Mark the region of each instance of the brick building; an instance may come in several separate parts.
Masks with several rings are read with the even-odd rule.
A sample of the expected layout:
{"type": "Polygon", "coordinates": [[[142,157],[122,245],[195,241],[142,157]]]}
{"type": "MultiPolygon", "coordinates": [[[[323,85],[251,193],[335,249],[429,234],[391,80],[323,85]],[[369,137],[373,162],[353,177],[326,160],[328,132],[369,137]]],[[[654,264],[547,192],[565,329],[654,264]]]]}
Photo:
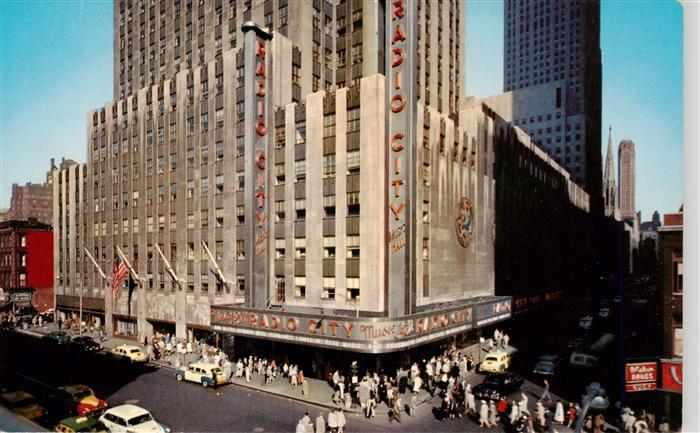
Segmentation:
{"type": "Polygon", "coordinates": [[[42,311],[54,307],[53,254],[53,235],[51,226],[32,220],[26,221],[8,221],[0,223],[0,287],[9,289],[16,288],[31,288],[35,289],[32,302],[37,310],[42,311]]]}
{"type": "Polygon", "coordinates": [[[47,183],[36,184],[34,183],[27,183],[23,186],[16,183],[12,185],[12,193],[10,205],[6,217],[8,221],[21,221],[33,218],[42,223],[50,224],[53,218],[52,209],[53,192],[51,186],[47,183]]]}

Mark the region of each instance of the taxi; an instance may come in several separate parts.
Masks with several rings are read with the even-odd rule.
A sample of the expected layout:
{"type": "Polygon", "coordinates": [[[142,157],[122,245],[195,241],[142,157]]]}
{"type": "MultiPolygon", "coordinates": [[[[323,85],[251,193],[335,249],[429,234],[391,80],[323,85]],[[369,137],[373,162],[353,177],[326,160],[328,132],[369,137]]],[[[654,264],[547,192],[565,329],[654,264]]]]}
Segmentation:
{"type": "Polygon", "coordinates": [[[500,350],[496,350],[488,353],[481,364],[479,369],[481,372],[494,373],[502,372],[506,371],[509,367],[510,363],[510,357],[508,353],[500,350]]]}
{"type": "Polygon", "coordinates": [[[214,386],[226,383],[227,379],[225,374],[219,366],[212,363],[196,362],[191,364],[187,368],[181,367],[176,370],[176,379],[180,381],[184,380],[199,383],[204,387],[214,386]]]}
{"type": "Polygon", "coordinates": [[[57,432],[66,433],[88,432],[91,433],[108,433],[109,431],[105,425],[100,421],[94,418],[85,416],[79,417],[72,417],[61,420],[54,430],[57,432]]]}
{"type": "Polygon", "coordinates": [[[107,405],[106,401],[96,397],[92,389],[87,386],[78,384],[77,384],[60,387],[59,390],[64,392],[77,406],[77,414],[82,416],[98,412],[105,409],[107,405]]]}
{"type": "Polygon", "coordinates": [[[117,346],[112,349],[111,353],[118,358],[127,359],[133,362],[146,362],[146,355],[140,347],[133,345],[122,344],[117,346]]]}

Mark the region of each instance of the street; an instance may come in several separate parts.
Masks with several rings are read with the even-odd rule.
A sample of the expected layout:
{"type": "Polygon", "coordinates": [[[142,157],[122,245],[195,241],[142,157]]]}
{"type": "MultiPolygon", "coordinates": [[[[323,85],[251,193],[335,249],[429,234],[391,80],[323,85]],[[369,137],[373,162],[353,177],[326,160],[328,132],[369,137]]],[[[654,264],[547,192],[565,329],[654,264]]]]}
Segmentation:
{"type": "MultiPolygon", "coordinates": [[[[328,410],[287,398],[279,397],[234,385],[228,385],[213,389],[206,389],[193,383],[175,381],[173,370],[146,365],[131,365],[114,359],[106,354],[77,354],[63,348],[50,346],[39,339],[16,333],[4,333],[0,339],[1,386],[8,389],[24,389],[34,394],[42,404],[50,393],[50,388],[73,383],[89,385],[99,397],[107,399],[110,406],[126,403],[133,403],[150,410],[157,420],[166,424],[176,431],[293,431],[298,420],[307,412],[313,420],[320,412],[327,416],[328,410]]],[[[402,424],[390,423],[385,415],[369,420],[358,414],[346,414],[348,432],[367,431],[418,431],[425,432],[448,431],[503,431],[503,428],[483,429],[467,418],[441,421],[434,416],[433,408],[439,406],[440,400],[436,397],[417,408],[414,418],[402,413],[402,424]]],[[[527,381],[524,387],[532,409],[540,392],[539,387],[527,381]]],[[[484,376],[474,374],[469,380],[473,385],[480,382],[484,376]]],[[[48,428],[53,420],[43,422],[48,428]]]]}

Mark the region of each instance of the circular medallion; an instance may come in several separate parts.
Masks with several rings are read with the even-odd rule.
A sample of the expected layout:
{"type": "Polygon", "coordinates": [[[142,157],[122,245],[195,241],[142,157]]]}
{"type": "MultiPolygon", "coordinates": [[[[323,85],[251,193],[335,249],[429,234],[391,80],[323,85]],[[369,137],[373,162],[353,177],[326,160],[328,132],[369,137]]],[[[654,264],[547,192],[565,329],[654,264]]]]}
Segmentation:
{"type": "Polygon", "coordinates": [[[455,220],[455,227],[457,239],[462,246],[466,248],[470,245],[473,238],[473,227],[474,225],[472,207],[470,200],[463,196],[458,202],[456,219],[455,220]]]}

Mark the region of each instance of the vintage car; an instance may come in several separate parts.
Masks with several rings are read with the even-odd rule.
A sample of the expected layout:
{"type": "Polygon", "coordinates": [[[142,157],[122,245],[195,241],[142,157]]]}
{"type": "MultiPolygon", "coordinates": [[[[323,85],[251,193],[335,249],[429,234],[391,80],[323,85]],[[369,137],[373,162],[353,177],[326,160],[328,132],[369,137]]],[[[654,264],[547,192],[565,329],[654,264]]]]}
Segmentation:
{"type": "Polygon", "coordinates": [[[170,433],[171,429],[167,426],[155,420],[148,410],[132,404],[125,404],[108,409],[100,416],[99,420],[108,428],[111,433],[170,433]]]}
{"type": "Polygon", "coordinates": [[[30,420],[35,420],[44,416],[44,410],[37,402],[34,396],[24,391],[10,391],[0,394],[0,405],[4,406],[16,413],[30,420]]]}
{"type": "Polygon", "coordinates": [[[58,345],[68,345],[71,341],[71,336],[67,332],[63,331],[53,331],[42,338],[46,341],[58,345]]]}
{"type": "Polygon", "coordinates": [[[484,359],[481,363],[479,369],[482,372],[492,373],[503,372],[509,368],[510,364],[510,356],[507,352],[499,350],[495,350],[497,351],[492,351],[486,354],[484,359]]]}
{"type": "Polygon", "coordinates": [[[506,372],[486,376],[481,384],[476,385],[473,390],[473,393],[476,398],[480,400],[498,400],[502,397],[506,397],[518,390],[523,386],[524,382],[523,378],[514,373],[506,372]]]}
{"type": "Polygon", "coordinates": [[[111,352],[114,356],[119,358],[128,360],[132,362],[146,362],[146,356],[142,349],[137,346],[131,345],[123,344],[114,347],[111,352]]]}
{"type": "Polygon", "coordinates": [[[73,339],[70,344],[70,347],[76,350],[84,352],[98,352],[102,350],[102,346],[91,337],[89,336],[80,336],[73,339]]]}
{"type": "Polygon", "coordinates": [[[95,413],[105,409],[107,405],[106,401],[96,397],[92,389],[84,385],[74,384],[58,388],[64,397],[70,400],[74,405],[78,415],[86,415],[95,413]]]}
{"type": "Polygon", "coordinates": [[[202,384],[205,387],[214,386],[226,383],[227,379],[221,368],[215,364],[200,362],[195,362],[186,367],[181,367],[176,370],[176,379],[179,381],[186,380],[202,384]]]}
{"type": "Polygon", "coordinates": [[[63,419],[56,425],[54,430],[57,432],[66,433],[76,433],[80,432],[91,433],[108,433],[109,431],[105,425],[100,421],[94,418],[86,416],[79,417],[72,417],[63,419]]]}
{"type": "Polygon", "coordinates": [[[551,376],[555,373],[557,366],[561,363],[562,359],[560,356],[554,355],[543,355],[538,358],[535,364],[533,369],[533,373],[546,376],[551,376]]]}

